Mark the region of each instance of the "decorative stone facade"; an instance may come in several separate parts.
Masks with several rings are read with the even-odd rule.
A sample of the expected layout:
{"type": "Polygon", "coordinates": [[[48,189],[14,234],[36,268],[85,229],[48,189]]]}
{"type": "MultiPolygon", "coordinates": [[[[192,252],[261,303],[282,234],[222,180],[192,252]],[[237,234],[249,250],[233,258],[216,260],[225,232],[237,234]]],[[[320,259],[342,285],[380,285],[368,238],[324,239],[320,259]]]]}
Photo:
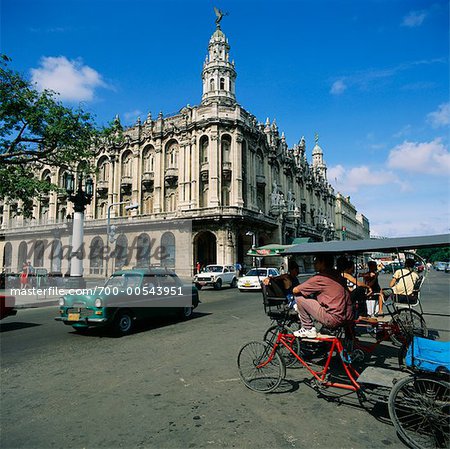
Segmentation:
{"type": "MultiPolygon", "coordinates": [[[[306,143],[304,137],[292,148],[288,148],[284,134],[280,133],[275,120],[262,123],[236,102],[235,88],[236,74],[234,63],[229,61],[229,45],[219,23],[208,44],[208,53],[202,71],[203,94],[200,105],[183,107],[177,114],[167,117],[160,113],[155,119],[149,114],[143,123],[139,117],[134,126],[124,130],[124,145],[99,149],[95,160],[98,171],[94,180],[94,197],[85,214],[85,235],[86,247],[92,246],[92,241],[107,247],[105,232],[108,205],[119,202],[133,202],[139,204],[139,209],[128,213],[123,206],[112,209],[113,222],[126,223],[128,242],[139,237],[143,230],[133,231],[134,226],[144,227],[162,223],[167,228],[158,230],[157,239],[162,239],[165,231],[175,236],[174,225],[181,220],[192,222],[192,235],[189,242],[190,249],[182,252],[177,248],[174,265],[177,270],[189,270],[197,263],[252,263],[246,254],[252,243],[250,231],[255,233],[257,246],[274,242],[289,243],[296,237],[310,237],[315,240],[328,240],[334,238],[336,198],[333,189],[327,181],[325,164],[317,135],[310,165],[306,156],[306,143]]],[[[24,226],[42,239],[60,239],[62,246],[69,243],[69,233],[63,225],[73,210],[64,195],[53,193],[36,202],[35,219],[25,224],[20,215],[20,204],[3,205],[3,232],[10,245],[4,252],[4,264],[11,272],[20,269],[22,261],[19,251],[24,226]],[[54,223],[58,223],[59,236],[54,236],[54,223]]],[[[111,259],[108,266],[96,267],[91,260],[85,263],[85,275],[109,274],[117,266],[117,260],[111,259]]],[[[42,170],[41,177],[63,186],[65,168],[42,170]]],[[[45,258],[47,269],[66,272],[67,261],[52,265],[50,256],[45,258]]],[[[132,258],[128,262],[132,265],[138,262],[132,258]]]]}
{"type": "Polygon", "coordinates": [[[370,239],[370,232],[369,221],[365,216],[360,213],[358,213],[355,207],[350,201],[350,197],[338,193],[336,196],[336,238],[340,240],[351,240],[370,239]]]}

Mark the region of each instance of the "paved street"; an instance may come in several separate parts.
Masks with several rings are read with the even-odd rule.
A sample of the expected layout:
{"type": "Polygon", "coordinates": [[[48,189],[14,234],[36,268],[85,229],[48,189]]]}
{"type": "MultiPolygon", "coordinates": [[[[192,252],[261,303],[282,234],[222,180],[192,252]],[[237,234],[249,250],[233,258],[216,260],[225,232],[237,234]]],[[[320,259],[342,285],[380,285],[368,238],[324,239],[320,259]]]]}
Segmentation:
{"type": "MultiPolygon", "coordinates": [[[[235,289],[224,289],[219,292],[205,289],[200,292],[201,304],[192,320],[185,322],[166,321],[144,323],[132,336],[113,338],[98,332],[80,336],[54,319],[57,307],[19,310],[18,315],[1,321],[1,448],[207,448],[224,447],[247,448],[403,448],[387,418],[387,411],[382,405],[368,411],[362,408],[353,394],[343,398],[342,404],[318,398],[316,392],[304,381],[309,377],[304,369],[288,369],[286,380],[275,393],[265,395],[249,391],[238,379],[236,359],[240,346],[251,340],[260,340],[270,321],[263,313],[261,293],[241,293],[235,289]]],[[[450,274],[432,272],[423,288],[422,296],[425,312],[449,314],[449,294],[450,274]]],[[[386,343],[369,363],[395,367],[396,350],[386,343]]],[[[448,340],[449,319],[429,316],[426,323],[439,330],[442,339],[448,340]]],[[[387,284],[387,275],[382,278],[382,286],[387,284]]]]}

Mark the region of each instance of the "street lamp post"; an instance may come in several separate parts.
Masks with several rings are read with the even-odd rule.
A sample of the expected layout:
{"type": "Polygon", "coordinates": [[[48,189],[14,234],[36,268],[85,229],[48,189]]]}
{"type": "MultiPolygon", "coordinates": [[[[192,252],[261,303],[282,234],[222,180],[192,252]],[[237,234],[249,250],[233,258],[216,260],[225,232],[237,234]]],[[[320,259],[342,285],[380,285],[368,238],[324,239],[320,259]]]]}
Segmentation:
{"type": "MultiPolygon", "coordinates": [[[[251,231],[247,231],[246,234],[248,236],[252,236],[252,249],[255,249],[256,247],[256,236],[255,232],[251,231]]],[[[256,257],[253,257],[253,266],[256,267],[256,257]]]]}
{"type": "Polygon", "coordinates": [[[107,278],[108,274],[109,252],[109,245],[115,242],[117,238],[116,233],[116,226],[111,224],[111,209],[116,206],[129,203],[125,208],[127,211],[131,210],[138,209],[139,205],[136,203],[130,203],[127,201],[121,201],[123,202],[118,202],[110,204],[107,211],[107,248],[106,271],[105,275],[107,278]]]}
{"type": "Polygon", "coordinates": [[[75,178],[73,174],[69,173],[65,179],[65,186],[68,196],[68,200],[72,202],[74,206],[74,211],[72,225],[72,240],[70,260],[70,278],[74,280],[71,283],[84,287],[83,272],[83,261],[84,249],[83,245],[84,229],[84,213],[86,205],[90,204],[93,194],[93,180],[89,177],[85,180],[83,189],[83,177],[82,173],[78,173],[78,184],[75,192],[75,178]]]}

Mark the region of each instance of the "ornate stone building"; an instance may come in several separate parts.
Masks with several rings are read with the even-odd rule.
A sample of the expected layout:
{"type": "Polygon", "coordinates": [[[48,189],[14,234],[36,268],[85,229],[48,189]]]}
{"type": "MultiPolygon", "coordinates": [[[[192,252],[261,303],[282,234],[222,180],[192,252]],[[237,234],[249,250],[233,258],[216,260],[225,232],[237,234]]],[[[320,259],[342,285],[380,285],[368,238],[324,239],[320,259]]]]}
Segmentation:
{"type": "MultiPolygon", "coordinates": [[[[230,61],[228,40],[218,24],[210,39],[202,73],[203,98],[198,106],[185,106],[177,114],[166,117],[161,113],[155,118],[150,115],[142,122],[139,117],[134,126],[123,130],[125,139],[122,145],[98,149],[95,163],[98,169],[94,181],[94,195],[85,215],[86,261],[84,265],[85,275],[105,274],[126,263],[132,265],[155,262],[152,258],[139,256],[139,248],[147,246],[152,239],[163,241],[172,248],[170,264],[178,270],[188,271],[197,263],[252,263],[246,254],[252,244],[289,243],[296,237],[309,237],[317,241],[333,239],[335,226],[335,193],[327,181],[326,168],[317,135],[310,164],[307,159],[305,138],[290,149],[275,121],[260,122],[237,102],[235,86],[237,74],[234,61],[230,61]],[[120,235],[114,245],[121,247],[107,263],[99,255],[108,245],[105,233],[108,206],[120,202],[136,202],[140,208],[129,213],[125,209],[125,204],[111,209],[112,222],[118,225],[120,235]],[[137,242],[137,253],[125,254],[132,241],[137,242]],[[193,233],[186,238],[186,222],[193,233]]],[[[4,267],[12,271],[20,269],[26,250],[23,236],[24,230],[47,243],[37,259],[34,252],[34,266],[44,265],[50,271],[67,271],[67,262],[55,248],[69,244],[70,226],[63,226],[73,209],[64,195],[53,193],[36,201],[35,219],[26,223],[20,215],[20,204],[2,204],[2,228],[7,242],[3,246],[4,267]]],[[[44,169],[40,176],[63,187],[64,174],[68,169],[44,169]]]]}
{"type": "Polygon", "coordinates": [[[335,218],[336,232],[336,238],[340,240],[351,240],[370,239],[370,234],[369,221],[365,216],[360,213],[358,213],[355,207],[351,202],[349,196],[344,196],[340,193],[337,193],[336,198],[336,214],[335,218]]]}

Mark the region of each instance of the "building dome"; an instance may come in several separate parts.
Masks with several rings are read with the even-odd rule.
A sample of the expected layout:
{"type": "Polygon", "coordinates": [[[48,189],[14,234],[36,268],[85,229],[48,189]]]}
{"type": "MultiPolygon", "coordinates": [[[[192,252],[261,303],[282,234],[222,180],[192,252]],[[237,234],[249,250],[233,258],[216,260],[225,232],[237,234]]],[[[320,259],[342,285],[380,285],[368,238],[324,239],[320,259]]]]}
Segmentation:
{"type": "Polygon", "coordinates": [[[226,37],[225,36],[221,29],[218,26],[217,28],[210,38],[210,43],[213,43],[217,41],[226,41],[226,37]]]}
{"type": "Polygon", "coordinates": [[[312,151],[312,155],[316,155],[323,154],[323,150],[321,148],[318,144],[316,144],[313,149],[312,151]]]}

